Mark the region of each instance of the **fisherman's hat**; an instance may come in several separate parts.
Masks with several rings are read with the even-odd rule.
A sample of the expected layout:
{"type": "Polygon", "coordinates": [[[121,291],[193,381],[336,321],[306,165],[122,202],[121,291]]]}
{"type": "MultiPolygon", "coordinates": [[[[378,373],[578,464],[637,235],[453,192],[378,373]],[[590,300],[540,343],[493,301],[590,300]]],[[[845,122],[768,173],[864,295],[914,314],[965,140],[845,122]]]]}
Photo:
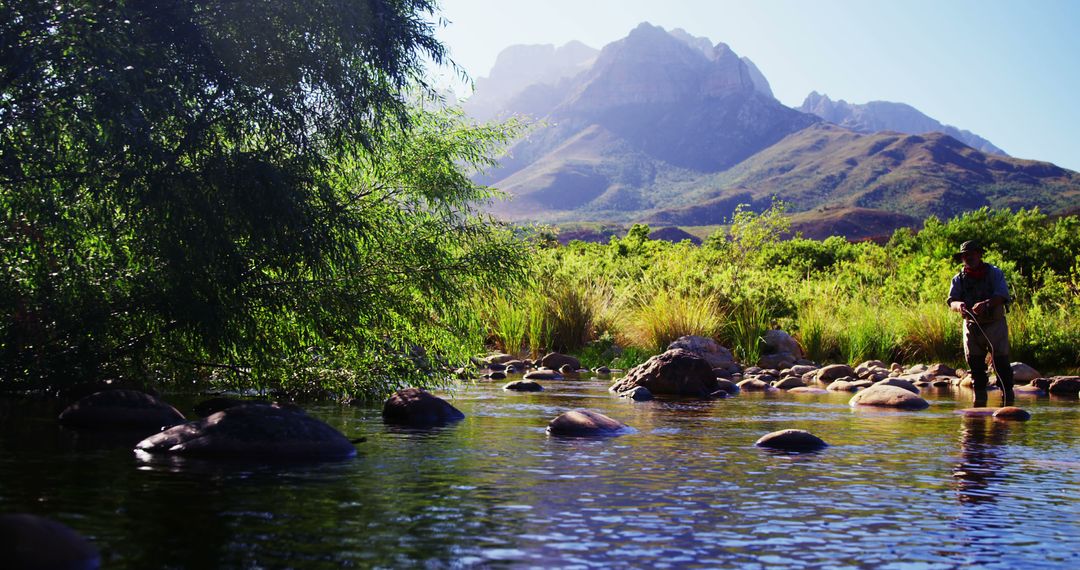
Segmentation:
{"type": "Polygon", "coordinates": [[[953,260],[956,262],[960,262],[964,254],[972,252],[984,253],[986,251],[977,240],[970,240],[962,243],[959,252],[953,254],[953,260]]]}

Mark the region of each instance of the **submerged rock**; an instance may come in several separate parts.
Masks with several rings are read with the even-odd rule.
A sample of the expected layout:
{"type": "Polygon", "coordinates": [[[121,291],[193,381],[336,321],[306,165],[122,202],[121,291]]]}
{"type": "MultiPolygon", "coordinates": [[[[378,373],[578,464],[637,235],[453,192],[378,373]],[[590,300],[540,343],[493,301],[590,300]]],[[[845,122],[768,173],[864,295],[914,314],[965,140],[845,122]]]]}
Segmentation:
{"type": "Polygon", "coordinates": [[[219,411],[203,419],[179,425],[145,439],[136,446],[135,451],[140,454],[206,458],[224,460],[233,459],[264,462],[321,461],[346,459],[357,454],[354,445],[334,428],[298,410],[272,405],[249,404],[219,411]]]}
{"type": "Polygon", "coordinates": [[[415,388],[407,388],[395,392],[384,404],[382,415],[384,422],[388,423],[418,426],[428,426],[444,424],[464,419],[465,415],[443,399],[433,395],[423,389],[415,388]]]}
{"type": "Polygon", "coordinates": [[[919,410],[927,408],[929,404],[926,400],[906,389],[895,386],[877,384],[855,394],[849,402],[851,406],[864,406],[896,408],[910,410],[919,410]]]}
{"type": "Polygon", "coordinates": [[[95,570],[100,568],[100,554],[90,541],[66,525],[48,518],[30,514],[0,514],[0,567],[15,570],[95,570]]]}
{"type": "Polygon", "coordinates": [[[626,376],[618,381],[611,387],[612,391],[621,393],[637,386],[644,386],[654,394],[666,394],[699,397],[705,398],[720,388],[710,365],[700,356],[683,349],[673,349],[651,358],[644,363],[630,370],[626,376]]]}
{"type": "Polygon", "coordinates": [[[530,380],[521,380],[517,381],[511,382],[503,386],[504,390],[512,391],[531,392],[538,392],[543,390],[543,387],[537,382],[530,380]]]}
{"type": "Polygon", "coordinates": [[[626,425],[600,413],[585,409],[578,409],[561,414],[550,422],[547,428],[547,433],[551,435],[574,436],[601,436],[618,435],[627,429],[626,425]]]}
{"type": "Polygon", "coordinates": [[[807,431],[798,429],[786,429],[767,434],[758,439],[755,445],[759,447],[800,452],[821,450],[828,446],[826,442],[807,431]]]}
{"type": "Polygon", "coordinates": [[[170,405],[149,394],[133,390],[109,390],[86,396],[68,407],[60,414],[59,421],[63,426],[84,429],[141,429],[154,430],[184,422],[186,417],[170,405]]]}

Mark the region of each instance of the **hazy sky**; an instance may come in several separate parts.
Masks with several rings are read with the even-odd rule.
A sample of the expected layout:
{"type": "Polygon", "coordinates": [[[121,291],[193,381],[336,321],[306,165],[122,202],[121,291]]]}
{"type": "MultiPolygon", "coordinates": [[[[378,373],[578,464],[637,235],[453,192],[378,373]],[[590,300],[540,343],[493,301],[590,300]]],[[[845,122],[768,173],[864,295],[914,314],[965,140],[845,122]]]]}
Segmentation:
{"type": "Polygon", "coordinates": [[[441,0],[442,14],[449,22],[437,34],[451,51],[451,57],[473,77],[487,76],[499,51],[512,44],[562,44],[575,39],[597,48],[622,37],[642,21],[727,43],[737,54],[751,58],[768,79],[777,98],[786,105],[797,107],[811,90],[856,103],[882,99],[908,103],[941,122],[973,131],[1016,157],[1045,160],[1080,171],[1080,0],[982,1],[965,0],[905,1],[777,0],[441,0]]]}

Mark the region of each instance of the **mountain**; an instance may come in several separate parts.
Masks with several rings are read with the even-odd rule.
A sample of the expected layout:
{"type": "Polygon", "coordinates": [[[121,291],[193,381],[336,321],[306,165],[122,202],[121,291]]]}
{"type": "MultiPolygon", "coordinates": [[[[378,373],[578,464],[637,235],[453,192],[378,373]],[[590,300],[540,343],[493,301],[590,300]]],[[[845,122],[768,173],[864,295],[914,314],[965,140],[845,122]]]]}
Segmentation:
{"type": "Polygon", "coordinates": [[[758,89],[748,65],[724,43],[713,45],[707,50],[653,25],[641,24],[626,37],[603,48],[590,68],[557,89],[563,99],[544,116],[548,125],[514,147],[511,158],[482,180],[511,193],[516,199],[496,206],[496,213],[510,219],[558,218],[560,213],[599,215],[652,209],[666,199],[662,187],[728,168],[820,119],[788,108],[758,89]]]}
{"type": "Polygon", "coordinates": [[[912,134],[939,132],[946,134],[980,151],[1000,155],[1007,155],[1007,153],[983,138],[969,131],[943,124],[907,104],[887,101],[873,101],[863,104],[852,104],[843,100],[833,101],[827,96],[814,91],[807,96],[799,110],[816,115],[827,121],[860,132],[867,133],[890,131],[912,134]]]}
{"type": "Polygon", "coordinates": [[[521,100],[516,100],[529,88],[535,86],[550,88],[558,85],[560,81],[578,74],[589,67],[599,51],[576,40],[557,48],[553,45],[514,45],[503,50],[498,56],[489,76],[477,78],[474,93],[462,105],[466,113],[482,122],[508,114],[528,114],[537,107],[543,110],[544,104],[529,101],[543,97],[536,93],[521,100]]]}
{"type": "Polygon", "coordinates": [[[800,130],[723,173],[697,179],[694,189],[681,195],[670,207],[653,211],[644,217],[650,221],[687,225],[713,223],[734,201],[764,205],[774,196],[782,197],[797,212],[856,208],[894,213],[921,218],[932,215],[944,218],[985,206],[1018,208],[1037,206],[1048,212],[1060,211],[1080,202],[1080,174],[1049,163],[984,153],[938,131],[920,135],[887,132],[864,134],[825,122],[800,130]]]}
{"type": "MultiPolygon", "coordinates": [[[[879,102],[856,106],[813,93],[803,105],[804,112],[784,106],[773,97],[767,80],[753,64],[724,44],[645,23],[593,55],[575,74],[565,66],[548,81],[523,85],[531,79],[514,75],[518,91],[503,100],[500,113],[528,113],[543,120],[492,170],[476,180],[508,192],[512,200],[491,205],[492,213],[505,220],[558,223],[595,221],[619,225],[643,220],[655,226],[701,226],[725,223],[741,203],[761,211],[777,196],[790,205],[796,227],[807,235],[826,236],[831,232],[855,238],[876,237],[934,214],[944,218],[984,206],[1017,208],[1038,206],[1050,214],[1066,211],[1080,203],[1080,174],[1043,162],[1011,158],[981,138],[983,151],[956,138],[967,133],[941,124],[907,105],[879,102]],[[891,125],[917,131],[911,134],[887,129],[891,125]]],[[[518,60],[500,57],[505,66],[518,60]]],[[[511,77],[502,71],[491,76],[511,77]]]]}

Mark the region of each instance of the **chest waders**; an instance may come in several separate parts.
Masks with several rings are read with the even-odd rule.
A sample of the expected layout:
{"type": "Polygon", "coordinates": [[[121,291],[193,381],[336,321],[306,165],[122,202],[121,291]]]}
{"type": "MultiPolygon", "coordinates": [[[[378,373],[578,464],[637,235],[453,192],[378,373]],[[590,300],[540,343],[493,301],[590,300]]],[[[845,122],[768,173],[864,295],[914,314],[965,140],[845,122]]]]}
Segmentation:
{"type": "MultiPolygon", "coordinates": [[[[998,354],[995,350],[995,344],[982,326],[1004,320],[1005,306],[991,307],[989,313],[981,318],[969,309],[964,309],[964,315],[974,326],[985,341],[990,355],[996,380],[1002,392],[1004,405],[1012,405],[1014,398],[1011,366],[1008,360],[1008,354],[998,354]]],[[[987,386],[989,382],[984,355],[974,355],[969,346],[965,346],[965,355],[973,381],[973,387],[975,394],[974,403],[976,407],[985,406],[987,402],[987,386]]],[[[993,285],[989,270],[983,278],[961,277],[961,299],[967,307],[972,307],[977,303],[990,300],[993,296],[993,285]]],[[[965,334],[966,345],[972,343],[965,334]]]]}

